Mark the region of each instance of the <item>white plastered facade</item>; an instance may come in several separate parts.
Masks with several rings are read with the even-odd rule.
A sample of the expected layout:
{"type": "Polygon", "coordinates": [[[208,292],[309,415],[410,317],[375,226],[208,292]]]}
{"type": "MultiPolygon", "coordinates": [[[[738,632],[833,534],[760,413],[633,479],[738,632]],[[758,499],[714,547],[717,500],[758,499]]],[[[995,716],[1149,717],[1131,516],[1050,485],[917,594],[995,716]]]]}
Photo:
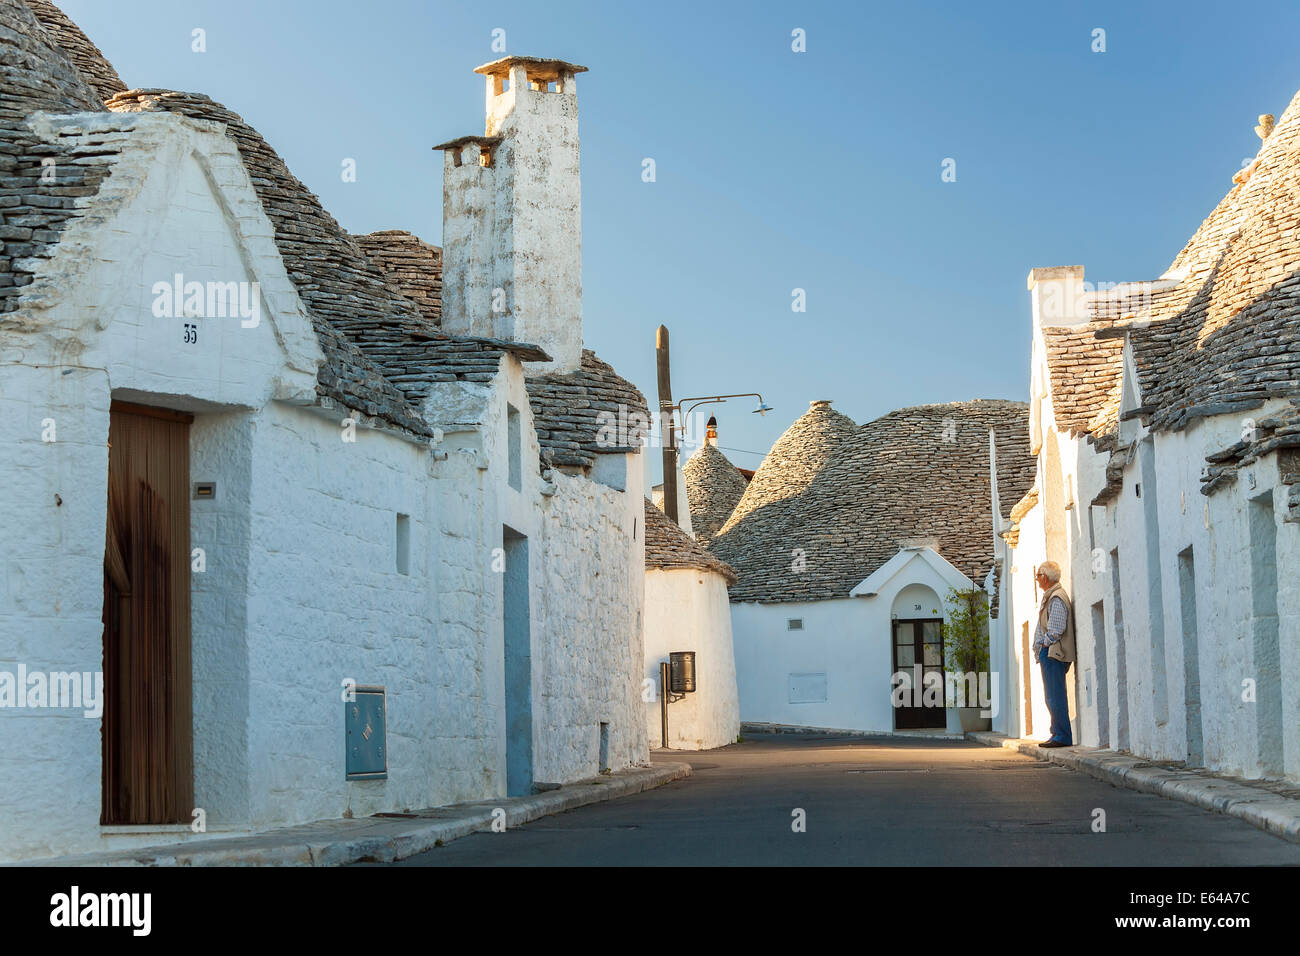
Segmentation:
{"type": "MultiPolygon", "coordinates": [[[[1120,428],[1124,476],[1118,492],[1098,507],[1090,504],[1106,484],[1107,455],[1085,439],[1064,434],[1056,427],[1042,331],[1036,316],[1032,352],[1031,447],[1038,459],[1038,500],[1019,521],[1018,540],[1003,565],[1001,616],[995,624],[995,657],[1004,667],[1002,716],[993,729],[1015,736],[1045,737],[1048,719],[1037,665],[1025,660],[1041,598],[1032,579],[1036,565],[1049,558],[1058,562],[1074,607],[1078,661],[1067,679],[1076,742],[1248,777],[1300,777],[1300,700],[1293,691],[1300,679],[1300,582],[1288,569],[1300,563],[1300,526],[1286,520],[1286,491],[1275,454],[1242,468],[1238,480],[1205,497],[1201,491],[1206,456],[1238,442],[1249,423],[1241,414],[1200,417],[1183,430],[1151,432],[1135,412],[1143,402],[1126,346],[1120,428]]],[[[1258,420],[1287,406],[1276,399],[1247,415],[1258,420]]]]}
{"type": "MultiPolygon", "coordinates": [[[[738,691],[726,578],[715,571],[696,568],[647,568],[645,584],[645,670],[642,676],[651,688],[660,684],[660,666],[674,651],[691,651],[695,653],[696,689],[668,703],[668,748],[686,750],[707,750],[736,742],[740,725],[738,691]]],[[[649,746],[655,749],[663,744],[661,703],[658,693],[644,707],[649,746]]]]}
{"type": "MultiPolygon", "coordinates": [[[[969,579],[929,545],[906,545],[843,598],[810,602],[733,603],[732,616],[742,722],[888,734],[895,731],[893,633],[893,620],[946,620],[948,591],[973,587],[969,579]]],[[[955,714],[949,714],[948,727],[955,726],[955,714]]]]}
{"type": "Polygon", "coordinates": [[[71,710],[6,709],[0,716],[9,746],[0,749],[0,856],[25,859],[217,836],[318,819],[402,810],[506,794],[500,573],[494,564],[505,524],[529,537],[534,779],[562,783],[647,761],[640,683],[643,586],[642,469],[634,454],[621,455],[622,490],[579,476],[539,474],[537,444],[520,362],[506,354],[492,384],[432,395],[422,412],[445,436],[429,443],[316,397],[316,370],[324,358],[239,154],[220,126],[168,113],[34,118],[49,135],[106,137],[122,150],[99,193],[65,233],[20,308],[0,321],[0,459],[9,493],[0,500],[0,670],[98,672],[103,658],[102,598],[110,405],[115,399],[191,412],[191,481],[215,483],[214,497],[191,502],[191,545],[204,551],[204,570],[191,575],[195,804],[206,813],[206,835],[183,827],[100,827],[100,721],[71,710]],[[343,681],[387,689],[387,779],[344,779],[343,681]],[[156,317],[154,285],[180,273],[186,282],[260,283],[260,319],[156,317]],[[512,483],[507,404],[519,414],[518,478],[512,483]],[[399,514],[408,521],[409,556],[400,570],[399,514]],[[197,343],[181,334],[185,320],[199,326],[197,343]]]}

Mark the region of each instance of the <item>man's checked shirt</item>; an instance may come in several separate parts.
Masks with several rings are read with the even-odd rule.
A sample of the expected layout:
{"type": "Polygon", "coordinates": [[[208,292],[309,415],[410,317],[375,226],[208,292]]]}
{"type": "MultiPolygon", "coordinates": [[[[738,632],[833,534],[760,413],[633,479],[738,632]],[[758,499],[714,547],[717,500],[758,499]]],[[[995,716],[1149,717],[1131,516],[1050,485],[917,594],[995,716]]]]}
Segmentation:
{"type": "Polygon", "coordinates": [[[1048,619],[1046,629],[1040,626],[1036,630],[1033,646],[1033,654],[1036,659],[1040,648],[1058,642],[1064,632],[1068,618],[1068,610],[1064,601],[1059,596],[1053,598],[1049,606],[1048,619]]]}

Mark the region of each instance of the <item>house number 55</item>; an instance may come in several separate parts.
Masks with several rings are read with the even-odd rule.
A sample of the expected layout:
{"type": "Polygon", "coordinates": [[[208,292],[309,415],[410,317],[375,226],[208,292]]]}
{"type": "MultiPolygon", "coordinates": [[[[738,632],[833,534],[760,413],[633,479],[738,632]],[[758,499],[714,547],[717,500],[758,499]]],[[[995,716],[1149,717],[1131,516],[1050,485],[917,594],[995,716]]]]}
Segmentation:
{"type": "Polygon", "coordinates": [[[184,344],[196,344],[198,337],[198,326],[194,323],[184,323],[184,344]]]}

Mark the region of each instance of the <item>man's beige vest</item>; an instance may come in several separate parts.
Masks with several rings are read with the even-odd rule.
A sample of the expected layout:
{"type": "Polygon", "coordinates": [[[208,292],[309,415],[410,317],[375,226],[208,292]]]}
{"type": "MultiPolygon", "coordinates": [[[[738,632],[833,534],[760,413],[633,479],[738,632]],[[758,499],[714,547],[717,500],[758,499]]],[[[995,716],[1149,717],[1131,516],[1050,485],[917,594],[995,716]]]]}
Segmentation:
{"type": "Polygon", "coordinates": [[[1076,657],[1074,630],[1074,618],[1072,606],[1062,586],[1058,583],[1045,593],[1041,604],[1038,625],[1046,632],[1049,615],[1049,602],[1054,597],[1058,597],[1064,602],[1067,609],[1067,621],[1061,637],[1057,642],[1048,645],[1048,657],[1058,661],[1074,661],[1076,657]]]}

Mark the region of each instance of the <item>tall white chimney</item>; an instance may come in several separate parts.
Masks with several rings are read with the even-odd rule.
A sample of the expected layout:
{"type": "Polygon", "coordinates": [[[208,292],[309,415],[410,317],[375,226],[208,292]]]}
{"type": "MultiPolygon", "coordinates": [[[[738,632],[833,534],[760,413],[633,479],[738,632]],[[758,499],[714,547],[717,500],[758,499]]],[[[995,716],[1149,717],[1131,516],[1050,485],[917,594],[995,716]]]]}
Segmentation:
{"type": "Polygon", "coordinates": [[[503,58],[475,69],[486,78],[486,135],[463,137],[435,147],[444,151],[444,196],[442,328],[453,334],[485,336],[537,344],[552,356],[552,363],[529,363],[533,371],[572,371],[580,366],[582,345],[581,221],[577,90],[575,76],[587,68],[558,60],[514,56],[503,58]]]}

